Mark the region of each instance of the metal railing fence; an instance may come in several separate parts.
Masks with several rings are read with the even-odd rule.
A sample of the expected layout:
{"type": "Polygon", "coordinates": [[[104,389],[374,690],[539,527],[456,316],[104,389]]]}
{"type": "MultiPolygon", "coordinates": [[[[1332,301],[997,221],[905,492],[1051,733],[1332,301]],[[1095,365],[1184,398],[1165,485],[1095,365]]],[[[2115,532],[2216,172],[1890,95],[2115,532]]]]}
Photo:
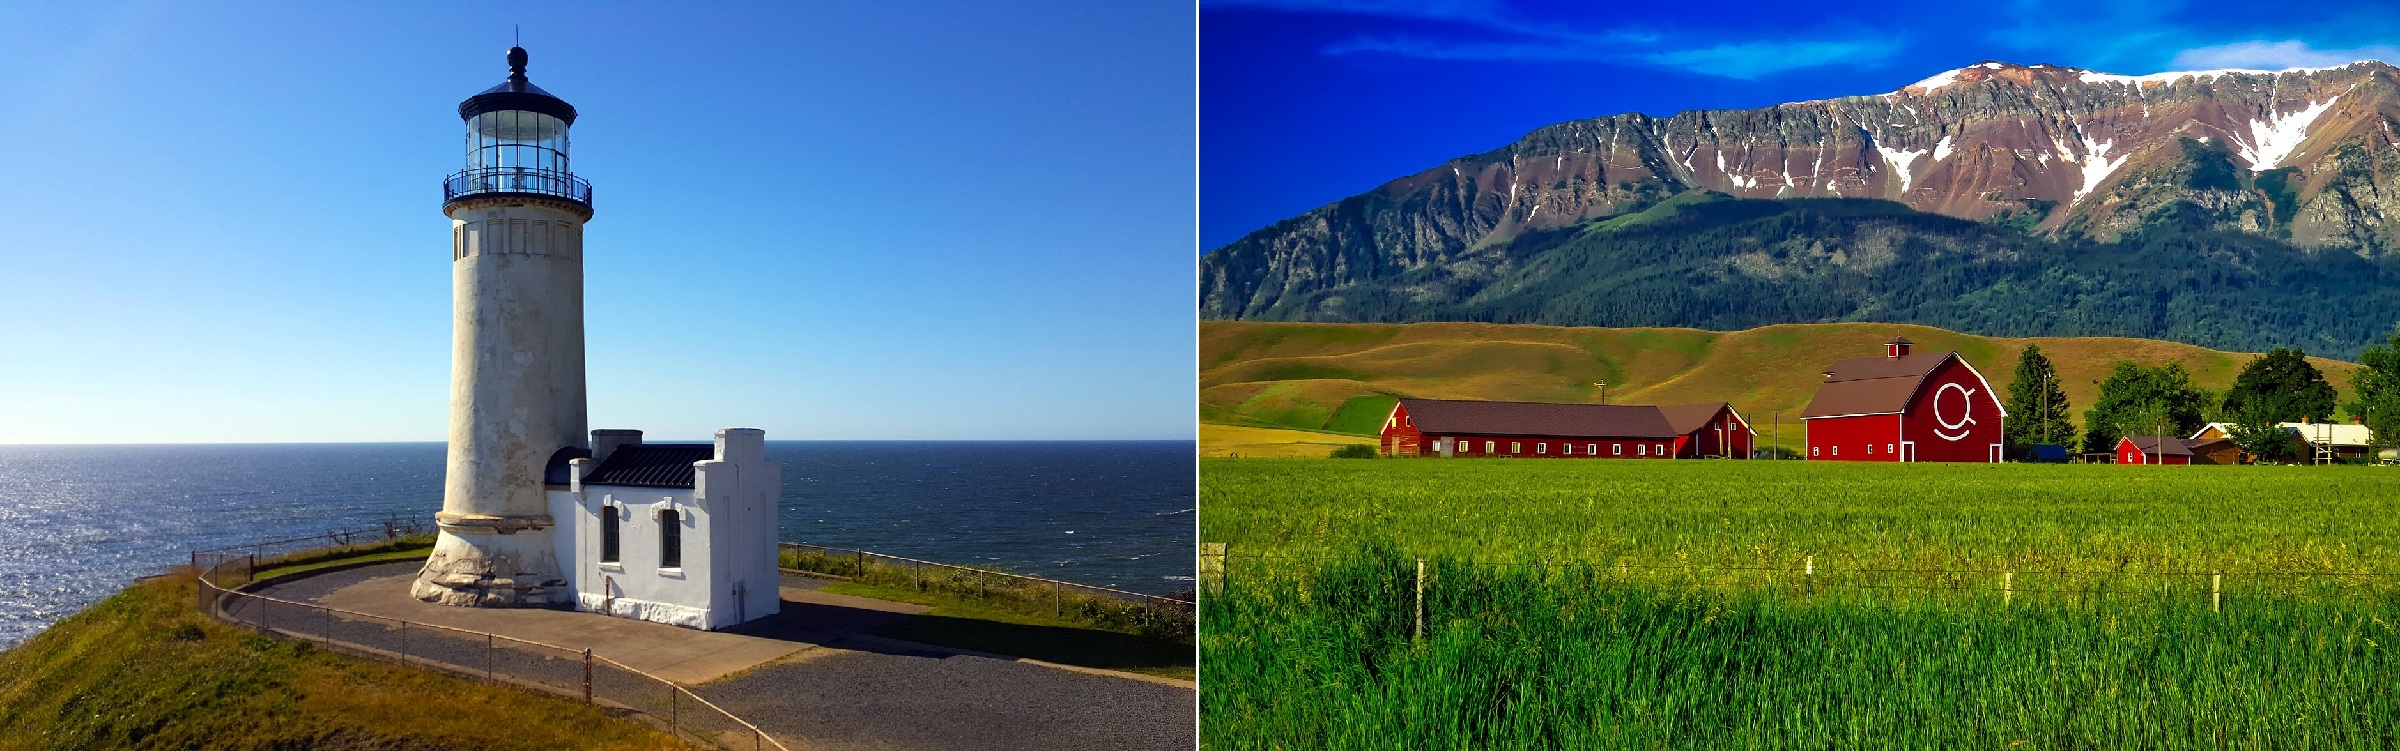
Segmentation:
{"type": "Polygon", "coordinates": [[[2219,568],[2165,571],[2029,566],[1935,567],[1821,565],[1813,554],[1784,565],[1666,564],[1622,560],[1526,559],[1498,560],[1455,555],[1414,557],[1413,570],[1406,555],[1382,560],[1330,553],[1237,550],[1225,543],[1202,544],[1199,562],[1201,588],[1211,594],[1222,591],[1229,578],[1271,579],[1308,578],[1328,565],[1397,566],[1393,574],[1419,590],[1438,585],[1441,571],[1516,572],[1550,577],[1560,582],[1596,585],[1634,584],[1807,593],[1850,590],[1884,590],[1989,597],[2004,605],[2029,596],[2050,596],[2090,602],[2129,597],[2189,598],[2222,613],[2230,596],[2255,597],[2302,592],[2400,598],[2400,572],[2219,568]]]}
{"type": "MultiPolygon", "coordinates": [[[[417,622],[242,591],[242,587],[254,581],[264,559],[250,549],[270,549],[288,540],[192,553],[203,612],[219,620],[250,628],[261,634],[313,643],[332,651],[414,667],[438,670],[496,685],[507,684],[581,699],[589,705],[604,702],[645,715],[674,735],[725,749],[790,750],[760,728],[678,684],[585,650],[490,633],[417,622]]],[[[347,532],[296,540],[340,539],[347,532]]]]}
{"type": "Polygon", "coordinates": [[[891,555],[855,549],[788,542],[780,543],[779,565],[790,571],[838,576],[869,583],[968,597],[992,603],[1012,603],[1016,609],[1031,613],[1047,613],[1107,627],[1167,638],[1185,638],[1194,634],[1196,610],[1192,600],[1162,596],[891,555]]]}

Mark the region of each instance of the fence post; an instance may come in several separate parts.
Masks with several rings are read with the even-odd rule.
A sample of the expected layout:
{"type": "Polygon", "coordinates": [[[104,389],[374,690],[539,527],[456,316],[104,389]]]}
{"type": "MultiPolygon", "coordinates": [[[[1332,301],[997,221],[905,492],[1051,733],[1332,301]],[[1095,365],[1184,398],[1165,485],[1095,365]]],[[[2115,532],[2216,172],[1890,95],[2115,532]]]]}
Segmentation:
{"type": "Polygon", "coordinates": [[[1424,557],[1417,557],[1416,564],[1414,631],[1413,640],[1421,641],[1423,636],[1424,610],[1425,572],[1426,568],[1424,557]]]}
{"type": "Polygon", "coordinates": [[[672,733],[679,731],[679,696],[681,692],[679,687],[670,684],[670,728],[672,733]]]}
{"type": "Polygon", "coordinates": [[[2009,607],[2013,602],[2013,571],[2004,572],[2004,580],[2003,584],[2004,596],[2004,608],[2009,607]]]}
{"type": "Polygon", "coordinates": [[[1053,581],[1052,585],[1056,615],[1063,617],[1063,592],[1060,585],[1057,581],[1053,581]]]}
{"type": "Polygon", "coordinates": [[[2212,573],[2211,586],[2212,612],[2217,613],[2221,613],[2221,587],[2222,573],[2212,573]]]}
{"type": "Polygon", "coordinates": [[[582,688],[584,701],[588,705],[593,704],[592,685],[592,651],[589,647],[583,651],[583,677],[582,688]]]}
{"type": "Polygon", "coordinates": [[[496,684],[493,665],[494,663],[493,651],[495,646],[492,634],[487,633],[486,667],[487,679],[487,684],[496,684]]]}
{"type": "Polygon", "coordinates": [[[912,565],[915,575],[917,591],[923,592],[925,588],[923,573],[923,561],[916,561],[912,565]]]}
{"type": "Polygon", "coordinates": [[[865,579],[866,569],[865,551],[856,551],[856,562],[857,570],[856,574],[862,582],[865,579]]]}
{"type": "Polygon", "coordinates": [[[324,644],[329,650],[331,641],[330,637],[333,618],[332,611],[328,608],[320,606],[320,610],[324,618],[324,644]]]}
{"type": "Polygon", "coordinates": [[[405,640],[407,623],[404,619],[398,622],[398,664],[406,666],[406,644],[405,640]]]}
{"type": "Polygon", "coordinates": [[[1200,576],[1203,589],[1213,595],[1222,593],[1224,583],[1226,558],[1228,543],[1202,543],[1200,562],[1200,576]]]}

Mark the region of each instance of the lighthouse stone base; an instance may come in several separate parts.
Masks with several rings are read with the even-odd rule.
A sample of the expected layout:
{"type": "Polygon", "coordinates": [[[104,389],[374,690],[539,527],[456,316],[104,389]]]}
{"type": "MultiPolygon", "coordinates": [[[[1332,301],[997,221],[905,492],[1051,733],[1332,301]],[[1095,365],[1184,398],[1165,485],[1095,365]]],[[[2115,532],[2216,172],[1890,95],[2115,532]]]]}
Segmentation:
{"type": "Polygon", "coordinates": [[[411,590],[411,597],[430,603],[471,607],[547,607],[570,606],[576,601],[572,587],[562,574],[553,544],[549,521],[546,517],[516,518],[523,523],[503,532],[493,525],[460,529],[444,523],[432,553],[411,590]]]}

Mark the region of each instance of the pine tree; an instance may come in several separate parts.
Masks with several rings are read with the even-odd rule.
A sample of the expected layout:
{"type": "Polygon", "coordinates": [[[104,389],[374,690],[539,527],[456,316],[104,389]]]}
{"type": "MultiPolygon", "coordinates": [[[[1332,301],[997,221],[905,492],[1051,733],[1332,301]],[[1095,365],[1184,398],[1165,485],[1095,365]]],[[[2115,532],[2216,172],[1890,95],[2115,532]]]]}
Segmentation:
{"type": "Polygon", "coordinates": [[[2054,367],[2037,345],[2027,347],[2018,360],[2005,403],[2008,415],[2003,427],[2009,455],[2021,457],[2028,455],[2033,444],[2069,442],[2076,436],[2070,417],[2070,405],[2059,383],[2054,367]]]}
{"type": "Polygon", "coordinates": [[[2379,448],[2400,444],[2400,334],[2393,334],[2387,344],[2371,345],[2362,352],[2359,361],[2364,367],[2353,374],[2351,382],[2357,400],[2344,405],[2345,412],[2351,417],[2362,420],[2370,429],[2372,443],[2379,448]]]}
{"type": "Polygon", "coordinates": [[[2280,422],[2333,421],[2337,394],[2317,368],[2307,362],[2301,349],[2277,348],[2245,365],[2223,397],[2221,414],[2229,416],[2252,416],[2280,422]]]}

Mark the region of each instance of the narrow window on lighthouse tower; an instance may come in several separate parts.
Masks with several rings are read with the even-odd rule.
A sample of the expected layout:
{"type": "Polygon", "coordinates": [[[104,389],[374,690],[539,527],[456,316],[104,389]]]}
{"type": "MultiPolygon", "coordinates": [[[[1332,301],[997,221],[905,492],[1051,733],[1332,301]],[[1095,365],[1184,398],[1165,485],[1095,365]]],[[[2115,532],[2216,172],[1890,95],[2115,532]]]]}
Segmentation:
{"type": "Polygon", "coordinates": [[[678,512],[670,509],[660,513],[661,533],[661,568],[681,568],[681,541],[680,518],[678,512]]]}

